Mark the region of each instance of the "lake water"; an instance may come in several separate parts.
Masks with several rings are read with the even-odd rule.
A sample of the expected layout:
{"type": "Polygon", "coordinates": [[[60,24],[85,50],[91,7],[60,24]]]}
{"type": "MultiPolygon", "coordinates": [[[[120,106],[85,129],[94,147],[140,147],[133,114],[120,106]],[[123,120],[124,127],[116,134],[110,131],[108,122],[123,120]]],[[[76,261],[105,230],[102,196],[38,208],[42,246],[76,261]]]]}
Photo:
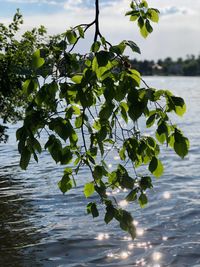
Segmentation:
{"type": "MultiPolygon", "coordinates": [[[[170,77],[146,77],[145,80],[154,87],[168,89],[185,99],[187,106],[187,113],[183,118],[175,120],[190,140],[191,146],[189,155],[182,161],[170,150],[163,149],[163,160],[165,167],[165,174],[158,180],[154,180],[154,190],[148,192],[150,203],[145,209],[140,209],[138,205],[132,204],[128,207],[136,220],[138,236],[134,241],[130,240],[129,236],[120,230],[117,224],[113,223],[106,226],[101,218],[93,220],[90,215],[86,215],[85,208],[87,201],[83,196],[81,183],[74,189],[63,196],[56,185],[62,173],[62,168],[52,162],[46,152],[41,156],[39,164],[32,163],[27,171],[21,171],[18,166],[19,158],[15,137],[16,125],[10,127],[10,138],[8,144],[0,144],[0,266],[4,267],[9,266],[34,266],[62,266],[72,267],[119,266],[124,267],[129,266],[168,267],[200,267],[200,116],[200,78],[170,77]]],[[[79,181],[89,178],[87,169],[82,169],[79,181]]],[[[118,163],[117,158],[113,156],[110,162],[114,167],[118,163]]]]}

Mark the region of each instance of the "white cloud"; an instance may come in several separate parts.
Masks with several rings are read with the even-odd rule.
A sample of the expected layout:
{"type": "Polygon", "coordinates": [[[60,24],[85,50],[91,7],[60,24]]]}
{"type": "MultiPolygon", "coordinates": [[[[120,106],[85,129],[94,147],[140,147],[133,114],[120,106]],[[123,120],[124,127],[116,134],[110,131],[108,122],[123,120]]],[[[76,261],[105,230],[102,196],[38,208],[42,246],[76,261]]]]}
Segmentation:
{"type": "MultiPolygon", "coordinates": [[[[141,47],[142,53],[142,58],[154,59],[157,58],[163,58],[169,56],[176,58],[180,56],[184,57],[187,54],[199,54],[200,52],[199,44],[200,28],[200,1],[195,1],[191,6],[187,0],[173,0],[173,6],[171,0],[149,0],[151,7],[157,7],[162,10],[163,17],[161,16],[159,24],[154,24],[154,31],[149,38],[145,40],[139,36],[139,32],[136,23],[130,22],[128,18],[123,15],[129,8],[130,0],[121,0],[119,1],[109,1],[109,5],[103,4],[100,11],[100,25],[102,33],[109,41],[115,44],[125,39],[132,40],[136,42],[141,47]]],[[[80,23],[90,23],[94,18],[94,10],[85,6],[83,9],[83,4],[90,1],[84,0],[66,0],[62,2],[65,8],[58,13],[47,15],[39,15],[25,16],[24,20],[25,22],[23,29],[29,29],[34,26],[45,25],[48,29],[50,34],[53,34],[61,32],[72,26],[74,26],[80,23]]],[[[87,39],[79,44],[77,48],[81,51],[87,50],[92,42],[93,36],[92,31],[89,31],[87,39]]]]}
{"type": "Polygon", "coordinates": [[[50,0],[51,1],[45,0],[8,0],[6,1],[12,3],[27,4],[36,4],[34,3],[43,4],[57,5],[60,4],[56,1],[50,0]]]}
{"type": "Polygon", "coordinates": [[[167,15],[182,14],[187,14],[187,12],[188,12],[186,8],[180,8],[176,6],[168,6],[168,7],[161,9],[161,15],[167,15]]]}
{"type": "MultiPolygon", "coordinates": [[[[83,10],[83,5],[83,0],[68,0],[67,2],[66,0],[64,4],[63,2],[63,5],[64,9],[69,11],[73,10],[74,11],[78,11],[83,10]]],[[[87,7],[84,8],[85,9],[87,9],[87,7]]]]}

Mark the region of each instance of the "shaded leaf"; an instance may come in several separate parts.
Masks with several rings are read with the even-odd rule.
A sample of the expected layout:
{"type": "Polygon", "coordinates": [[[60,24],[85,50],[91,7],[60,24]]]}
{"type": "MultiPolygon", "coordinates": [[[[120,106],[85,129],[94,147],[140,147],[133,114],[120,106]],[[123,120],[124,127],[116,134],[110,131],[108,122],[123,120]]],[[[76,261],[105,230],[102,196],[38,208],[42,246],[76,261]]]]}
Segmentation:
{"type": "Polygon", "coordinates": [[[164,168],[160,160],[155,157],[153,157],[149,165],[149,170],[154,176],[159,177],[163,174],[164,168]]]}
{"type": "Polygon", "coordinates": [[[148,201],[146,194],[142,193],[141,194],[138,199],[139,203],[141,207],[142,208],[143,208],[147,205],[148,201]]]}
{"type": "Polygon", "coordinates": [[[70,178],[69,173],[65,173],[61,180],[58,182],[58,186],[60,190],[61,190],[63,194],[70,190],[72,187],[73,186],[72,181],[70,178]]]}
{"type": "Polygon", "coordinates": [[[96,203],[90,202],[87,206],[87,212],[88,214],[92,214],[93,218],[100,216],[99,215],[99,214],[96,203]]]}
{"type": "Polygon", "coordinates": [[[136,187],[135,189],[130,191],[130,193],[126,196],[126,200],[129,202],[134,201],[137,199],[137,194],[138,190],[136,187]]]}
{"type": "Polygon", "coordinates": [[[133,52],[137,52],[137,53],[141,54],[140,48],[139,48],[135,42],[128,40],[130,41],[124,41],[125,44],[131,48],[133,52]]]}
{"type": "Polygon", "coordinates": [[[24,147],[23,148],[21,152],[20,165],[20,166],[23,170],[27,170],[26,169],[29,163],[31,157],[31,153],[27,147],[26,146],[24,147]]]}

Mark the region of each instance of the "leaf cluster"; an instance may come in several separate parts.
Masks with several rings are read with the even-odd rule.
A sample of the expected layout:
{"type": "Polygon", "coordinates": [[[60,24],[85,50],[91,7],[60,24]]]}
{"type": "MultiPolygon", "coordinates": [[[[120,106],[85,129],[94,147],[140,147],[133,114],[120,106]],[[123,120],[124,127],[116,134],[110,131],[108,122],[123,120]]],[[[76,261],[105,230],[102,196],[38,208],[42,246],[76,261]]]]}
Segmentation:
{"type": "Polygon", "coordinates": [[[147,1],[143,0],[141,1],[139,1],[139,3],[136,1],[132,1],[130,6],[131,8],[131,10],[126,13],[126,16],[130,16],[130,21],[137,21],[137,23],[139,27],[141,35],[145,38],[151,33],[153,32],[153,28],[151,24],[151,22],[158,23],[159,19],[159,10],[154,8],[149,8],[147,1]]]}

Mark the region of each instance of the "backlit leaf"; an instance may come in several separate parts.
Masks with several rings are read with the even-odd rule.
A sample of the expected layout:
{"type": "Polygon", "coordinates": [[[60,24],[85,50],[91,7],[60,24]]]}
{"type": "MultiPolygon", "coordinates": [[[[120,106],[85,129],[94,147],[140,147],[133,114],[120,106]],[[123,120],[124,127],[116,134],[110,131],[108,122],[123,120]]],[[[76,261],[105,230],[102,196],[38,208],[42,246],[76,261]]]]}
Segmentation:
{"type": "Polygon", "coordinates": [[[67,41],[68,39],[69,44],[74,44],[76,42],[77,38],[76,33],[74,31],[68,30],[66,33],[67,41]]]}
{"type": "Polygon", "coordinates": [[[45,62],[44,57],[43,59],[40,55],[40,50],[38,50],[40,49],[36,50],[32,56],[32,61],[33,67],[37,69],[38,68],[40,68],[45,62]]]}
{"type": "Polygon", "coordinates": [[[86,183],[84,187],[84,193],[86,198],[90,197],[94,192],[95,191],[94,188],[94,183],[90,182],[92,183],[86,183]]]}
{"type": "Polygon", "coordinates": [[[157,9],[153,9],[151,8],[149,9],[148,10],[147,15],[150,20],[157,23],[159,20],[159,11],[157,9]]]}

